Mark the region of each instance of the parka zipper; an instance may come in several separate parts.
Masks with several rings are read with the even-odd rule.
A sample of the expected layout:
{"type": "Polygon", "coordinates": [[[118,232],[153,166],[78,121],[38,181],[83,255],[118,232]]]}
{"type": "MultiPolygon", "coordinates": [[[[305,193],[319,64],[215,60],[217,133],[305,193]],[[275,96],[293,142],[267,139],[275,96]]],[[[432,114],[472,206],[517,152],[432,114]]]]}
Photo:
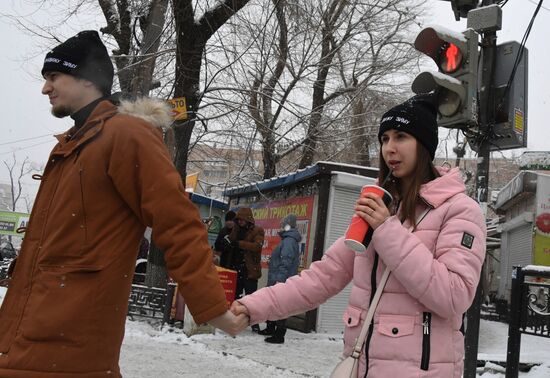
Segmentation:
{"type": "MultiPolygon", "coordinates": [[[[376,275],[377,271],[379,257],[377,253],[375,253],[374,258],[373,267],[371,273],[371,295],[369,303],[369,306],[372,302],[377,289],[376,275]]],[[[364,377],[366,378],[368,374],[369,364],[369,347],[374,327],[374,316],[369,327],[365,344],[365,364],[366,368],[364,377]]]]}
{"type": "Polygon", "coordinates": [[[430,342],[431,320],[431,312],[423,312],[423,331],[422,346],[421,369],[426,371],[429,369],[430,355],[430,342]]]}

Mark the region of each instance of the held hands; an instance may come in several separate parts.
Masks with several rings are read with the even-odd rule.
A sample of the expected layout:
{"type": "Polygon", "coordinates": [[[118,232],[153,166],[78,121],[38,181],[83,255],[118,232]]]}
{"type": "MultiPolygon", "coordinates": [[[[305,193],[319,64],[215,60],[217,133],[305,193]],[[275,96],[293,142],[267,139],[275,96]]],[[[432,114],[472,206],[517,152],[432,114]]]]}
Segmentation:
{"type": "Polygon", "coordinates": [[[250,325],[250,315],[248,309],[243,305],[237,301],[234,301],[231,306],[230,310],[234,315],[239,316],[244,316],[246,320],[246,322],[239,331],[240,332],[250,325]]]}
{"type": "Polygon", "coordinates": [[[390,213],[387,207],[379,196],[373,193],[367,193],[365,197],[361,197],[357,200],[355,208],[356,215],[357,215],[363,219],[374,229],[380,226],[386,219],[390,217],[390,213]]]}
{"type": "Polygon", "coordinates": [[[237,314],[228,310],[223,314],[209,321],[208,323],[215,327],[220,329],[229,334],[235,336],[239,333],[249,325],[249,318],[245,313],[237,314]]]}

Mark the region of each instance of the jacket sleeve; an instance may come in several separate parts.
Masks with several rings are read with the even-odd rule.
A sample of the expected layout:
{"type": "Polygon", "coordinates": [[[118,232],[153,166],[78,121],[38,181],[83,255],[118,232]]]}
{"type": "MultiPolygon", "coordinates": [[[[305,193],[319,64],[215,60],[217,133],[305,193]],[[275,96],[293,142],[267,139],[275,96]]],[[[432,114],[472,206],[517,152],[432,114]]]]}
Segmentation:
{"type": "Polygon", "coordinates": [[[155,243],[163,249],[168,273],[178,284],[179,290],[197,323],[203,323],[224,313],[228,309],[224,291],[213,263],[211,252],[207,239],[207,231],[202,223],[197,209],[190,201],[178,173],[172,163],[163,142],[159,131],[143,121],[133,117],[118,116],[112,121],[118,123],[112,126],[111,141],[108,147],[109,164],[107,172],[120,196],[144,225],[151,226],[155,243]]]}
{"type": "Polygon", "coordinates": [[[355,252],[345,246],[341,237],[327,250],[322,259],[311,264],[310,268],[302,271],[299,275],[292,276],[286,282],[263,288],[239,300],[239,302],[246,306],[250,314],[251,324],[255,324],[269,320],[283,319],[315,308],[339,292],[352,280],[355,252]]]}
{"type": "Polygon", "coordinates": [[[225,247],[225,243],[223,239],[226,234],[224,231],[224,229],[222,229],[218,234],[214,243],[214,250],[221,253],[224,251],[225,247]]]}
{"type": "Polygon", "coordinates": [[[242,240],[238,241],[239,248],[255,253],[260,254],[263,246],[264,238],[264,229],[256,225],[253,230],[254,234],[253,241],[242,240]]]}
{"type": "Polygon", "coordinates": [[[298,243],[294,239],[289,237],[290,238],[285,238],[280,242],[282,243],[281,250],[281,264],[277,276],[277,282],[285,282],[285,280],[289,278],[292,266],[298,253],[298,243]]]}
{"type": "Polygon", "coordinates": [[[416,235],[404,228],[396,217],[390,218],[375,230],[372,240],[374,247],[393,274],[414,298],[441,317],[448,318],[465,312],[472,303],[480,276],[481,267],[485,258],[486,236],[486,228],[482,213],[476,202],[466,196],[452,202],[443,216],[441,230],[424,230],[424,232],[439,232],[435,242],[434,254],[424,245],[416,235]],[[473,244],[468,248],[469,243],[464,243],[465,234],[473,236],[473,244]]]}

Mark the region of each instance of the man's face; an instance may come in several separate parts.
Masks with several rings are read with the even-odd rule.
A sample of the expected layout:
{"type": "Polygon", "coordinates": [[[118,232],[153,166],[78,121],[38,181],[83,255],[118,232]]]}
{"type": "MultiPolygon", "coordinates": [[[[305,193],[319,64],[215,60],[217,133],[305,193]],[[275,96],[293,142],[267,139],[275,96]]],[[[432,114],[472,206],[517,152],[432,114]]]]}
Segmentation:
{"type": "Polygon", "coordinates": [[[247,224],[246,220],[242,219],[238,218],[240,219],[237,219],[237,224],[238,222],[239,227],[244,228],[247,224]]]}
{"type": "Polygon", "coordinates": [[[44,74],[45,82],[42,89],[42,94],[47,95],[52,106],[51,112],[55,117],[62,118],[73,114],[91,102],[90,97],[91,93],[94,89],[92,84],[86,80],[80,79],[68,74],[57,72],[48,72],[44,74]]]}

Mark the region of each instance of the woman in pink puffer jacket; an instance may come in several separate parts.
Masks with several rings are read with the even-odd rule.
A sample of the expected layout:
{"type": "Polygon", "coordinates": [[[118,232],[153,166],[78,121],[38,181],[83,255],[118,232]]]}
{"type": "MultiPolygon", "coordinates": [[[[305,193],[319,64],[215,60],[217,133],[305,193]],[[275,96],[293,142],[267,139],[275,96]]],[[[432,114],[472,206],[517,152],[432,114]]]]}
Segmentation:
{"type": "Polygon", "coordinates": [[[356,213],[368,222],[374,230],[371,241],[365,253],[354,252],[345,245],[342,237],[327,250],[322,259],[284,283],[263,289],[234,303],[232,310],[236,313],[248,313],[251,324],[284,318],[315,308],[340,291],[352,280],[353,284],[348,306],[343,315],[344,328],[344,357],[349,356],[361,329],[377,285],[386,266],[392,271],[379,302],[360,360],[359,377],[380,378],[397,377],[402,378],[423,377],[444,378],[461,377],[463,368],[464,342],[461,330],[462,316],[473,300],[485,255],[486,227],[479,205],[465,194],[465,187],[458,169],[436,169],[432,163],[437,145],[437,126],[435,109],[427,96],[417,97],[393,108],[383,115],[378,136],[381,144],[380,179],[392,172],[393,179],[386,187],[395,199],[389,210],[380,199],[371,194],[357,200],[356,213]],[[428,213],[416,225],[416,217],[424,213],[429,208],[428,213]]]}

